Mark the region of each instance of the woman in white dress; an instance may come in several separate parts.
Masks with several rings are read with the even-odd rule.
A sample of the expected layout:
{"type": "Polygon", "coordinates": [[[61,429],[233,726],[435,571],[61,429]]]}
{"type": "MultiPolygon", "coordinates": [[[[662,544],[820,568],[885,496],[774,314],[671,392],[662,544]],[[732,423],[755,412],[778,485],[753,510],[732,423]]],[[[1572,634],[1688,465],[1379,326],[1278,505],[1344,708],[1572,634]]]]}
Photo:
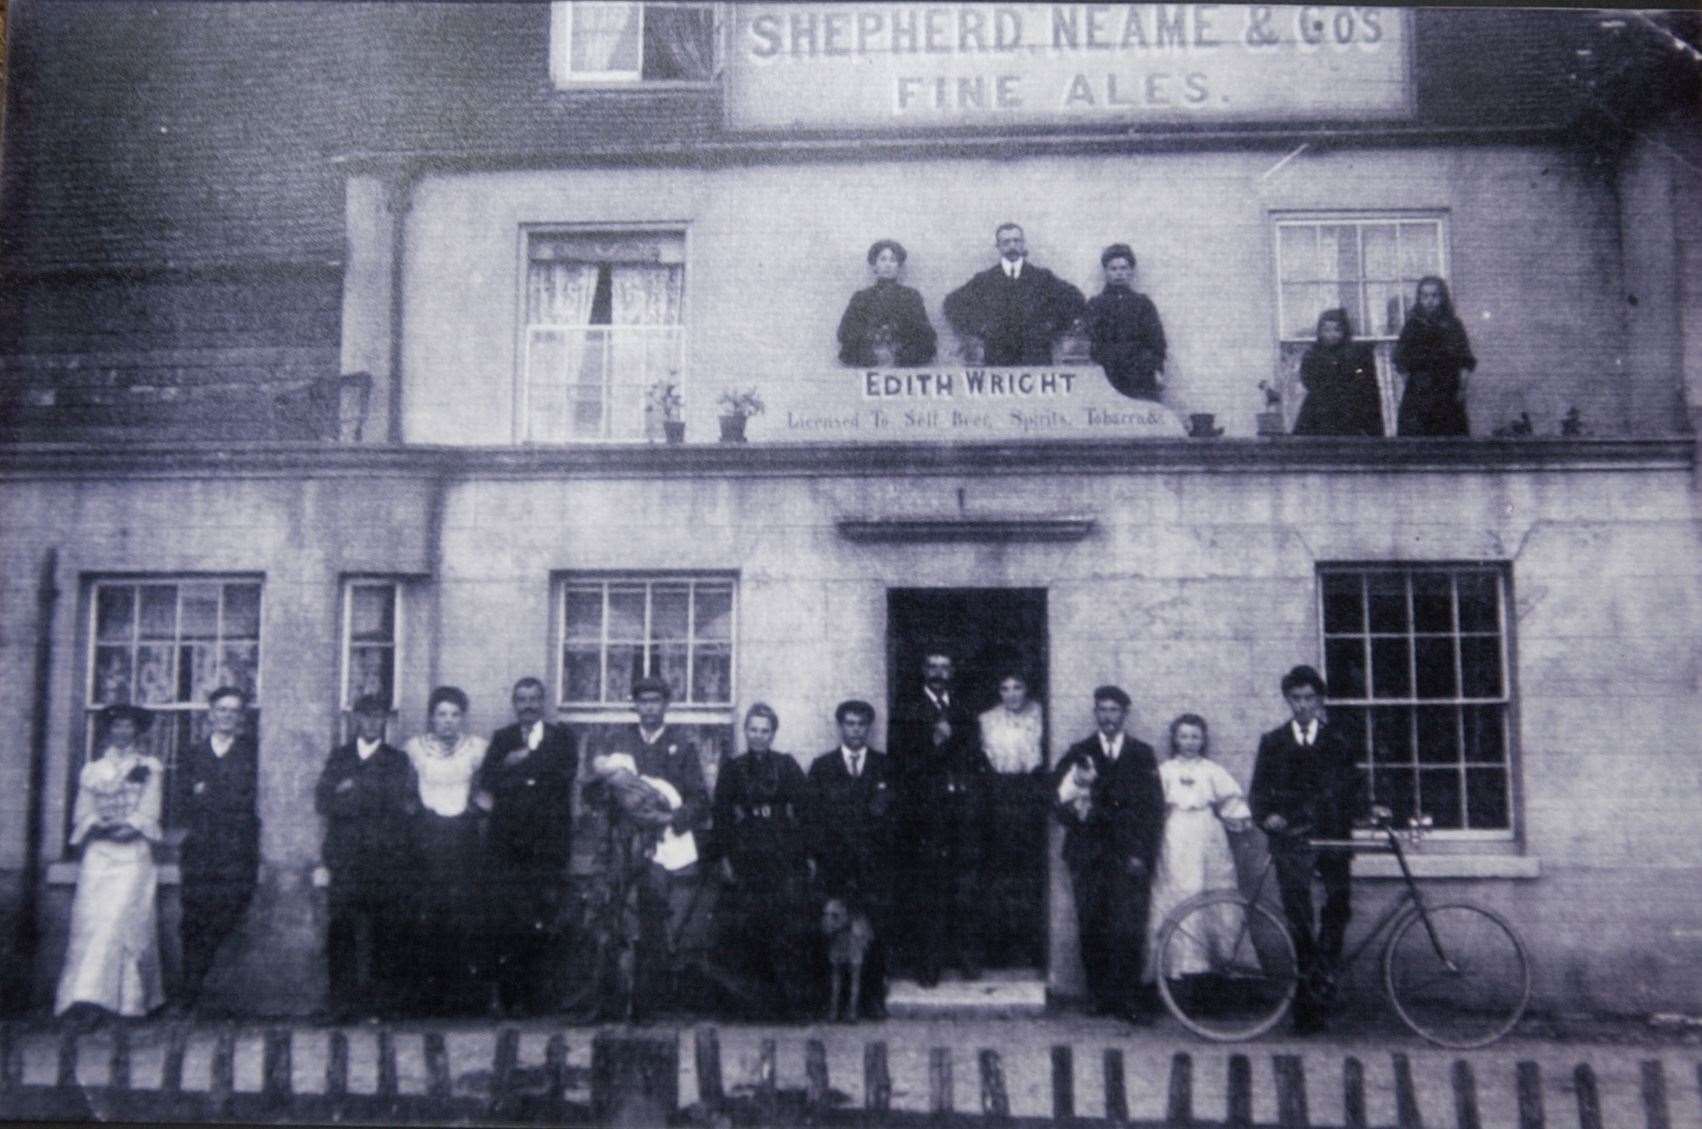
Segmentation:
{"type": "Polygon", "coordinates": [[[1044,718],[1042,705],[1030,697],[1027,680],[1020,671],[1003,672],[997,685],[1001,703],[978,715],[981,746],[993,770],[987,827],[985,880],[989,911],[984,918],[986,936],[981,939],[987,960],[994,967],[1043,967],[1047,806],[1043,744],[1044,718]]]}
{"type": "MultiPolygon", "coordinates": [[[[164,1004],[156,909],[157,871],[152,846],[161,840],[163,768],[158,759],[140,752],[135,743],[151,722],[149,711],[129,705],[112,705],[102,712],[100,751],[80,771],[69,844],[82,850],[71,916],[69,943],[56,995],[55,1016],[80,1005],[125,1017],[142,1017],[164,1004]]],[[[85,1009],[82,1014],[93,1020],[101,1013],[85,1009]]]]}
{"type": "MultiPolygon", "coordinates": [[[[1150,905],[1147,980],[1156,978],[1157,936],[1167,915],[1185,900],[1210,889],[1237,890],[1237,870],[1225,829],[1241,833],[1251,827],[1251,813],[1239,785],[1227,770],[1207,758],[1209,733],[1206,721],[1197,714],[1182,714],[1170,726],[1171,757],[1159,767],[1167,807],[1162,845],[1154,874],[1150,905]]],[[[1173,937],[1166,971],[1190,975],[1208,972],[1213,953],[1227,958],[1241,927],[1240,913],[1232,906],[1223,906],[1212,921],[1190,918],[1201,927],[1173,937]]]]}
{"type": "Polygon", "coordinates": [[[417,775],[420,803],[415,829],[418,860],[416,937],[413,965],[419,975],[416,1009],[427,1013],[462,1012],[478,1009],[483,1001],[479,985],[478,912],[479,817],[490,800],[475,789],[475,778],[483,762],[488,742],[464,731],[469,699],[457,686],[435,688],[428,699],[429,732],[411,737],[404,747],[417,775]]]}

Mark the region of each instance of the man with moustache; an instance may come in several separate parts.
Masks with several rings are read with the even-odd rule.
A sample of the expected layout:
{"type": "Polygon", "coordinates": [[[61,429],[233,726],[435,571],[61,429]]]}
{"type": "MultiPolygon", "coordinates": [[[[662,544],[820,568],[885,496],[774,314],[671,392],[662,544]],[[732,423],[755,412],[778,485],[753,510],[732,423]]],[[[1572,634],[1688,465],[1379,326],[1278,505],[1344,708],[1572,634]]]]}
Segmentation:
{"type": "Polygon", "coordinates": [[[1085,298],[1076,287],[1028,261],[1024,231],[1020,225],[1007,221],[997,227],[994,241],[1000,257],[999,264],[977,274],[945,298],[943,312],[959,338],[978,340],[982,354],[979,363],[1001,366],[1043,366],[1052,364],[1052,344],[1085,310],[1085,298]]]}
{"type": "Polygon", "coordinates": [[[576,740],[566,727],[544,721],[546,688],[540,679],[526,676],[515,683],[510,698],[516,722],[493,733],[478,778],[478,787],[492,798],[486,838],[485,877],[497,1009],[511,1015],[532,1014],[549,1008],[555,976],[546,963],[569,876],[573,824],[572,793],[579,765],[576,740]]]}
{"type": "Polygon", "coordinates": [[[1093,691],[1096,733],[1072,746],[1061,759],[1052,778],[1056,816],[1065,826],[1064,860],[1070,872],[1077,917],[1081,956],[1093,1011],[1143,1026],[1152,1023],[1158,1005],[1150,988],[1141,988],[1151,876],[1163,832],[1164,795],[1153,748],[1124,732],[1131,699],[1120,687],[1105,684],[1093,691]]]}

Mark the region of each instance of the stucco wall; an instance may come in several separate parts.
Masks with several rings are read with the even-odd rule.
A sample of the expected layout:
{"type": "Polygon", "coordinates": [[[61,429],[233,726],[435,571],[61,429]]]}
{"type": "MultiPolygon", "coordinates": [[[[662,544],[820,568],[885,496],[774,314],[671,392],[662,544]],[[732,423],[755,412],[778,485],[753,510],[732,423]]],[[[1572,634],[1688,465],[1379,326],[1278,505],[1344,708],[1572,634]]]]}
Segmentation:
{"type": "MultiPolygon", "coordinates": [[[[696,168],[637,167],[428,175],[416,188],[406,239],[405,431],[409,440],[465,444],[513,442],[516,351],[522,316],[523,224],[678,224],[687,231],[688,433],[714,434],[714,397],[731,384],[772,385],[794,373],[835,367],[834,327],[849,295],[869,281],[863,255],[873,237],[896,236],[910,249],[907,280],[921,290],[937,328],[944,295],[993,261],[992,229],[1005,218],[1025,224],[1032,258],[1092,293],[1102,288],[1097,255],[1108,241],[1128,241],[1140,256],[1138,286],[1155,298],[1171,339],[1168,402],[1182,412],[1214,411],[1234,435],[1252,433],[1258,381],[1272,376],[1277,354],[1272,211],[1442,210],[1451,218],[1448,265],[1457,303],[1481,362],[1469,401],[1475,431],[1483,435],[1526,410],[1548,435],[1574,403],[1596,434],[1621,433],[1637,401],[1669,395],[1676,382],[1669,355],[1626,354],[1618,205],[1610,181],[1562,150],[1502,145],[1332,149],[1314,144],[1279,168],[1286,150],[811,162],[696,168]]],[[[1672,428],[1645,409],[1637,414],[1638,427],[1672,428]]],[[[350,225],[350,239],[374,238],[376,230],[350,225]]],[[[346,334],[364,330],[345,308],[346,334]]]]}
{"type": "MultiPolygon", "coordinates": [[[[1209,717],[1217,757],[1246,782],[1258,733],[1284,717],[1276,679],[1294,661],[1318,661],[1315,567],[1321,561],[1507,560],[1511,564],[1519,838],[1469,850],[1536,861],[1539,878],[1473,880],[1459,888],[1512,914],[1537,954],[1541,1003],[1628,1011],[1702,1007],[1702,964],[1693,958],[1702,908],[1669,892],[1695,888],[1702,870],[1694,844],[1694,797],[1702,792],[1702,660],[1694,626],[1702,612],[1702,546],[1689,467],[1671,463],[1645,470],[1331,472],[1287,470],[868,475],[845,473],[565,476],[547,471],[465,476],[445,485],[435,555],[430,481],[265,478],[11,481],[0,495],[6,538],[0,711],[27,719],[34,563],[56,543],[67,601],[57,618],[48,857],[56,857],[78,703],[76,593],[88,575],[137,572],[251,571],[265,573],[262,813],[267,880],[243,950],[247,1006],[288,1010],[308,1006],[319,988],[320,909],[308,883],[320,835],[309,792],[335,721],[336,581],[350,571],[436,573],[405,612],[411,654],[402,703],[403,731],[412,732],[431,681],[457,682],[474,698],[472,725],[487,731],[504,720],[506,689],[521,674],[554,675],[549,604],[553,573],[704,568],[738,574],[738,702],[766,698],[782,714],[781,747],[808,756],[833,745],[832,703],[858,694],[885,707],[887,587],[1033,586],[1047,589],[1053,752],[1090,729],[1090,687],[1116,680],[1134,694],[1133,732],[1156,745],[1169,718],[1188,708],[1209,717]],[[867,545],[844,540],[838,517],[953,514],[960,488],[967,515],[1093,514],[1095,530],[1079,543],[867,545]]],[[[1066,995],[1080,987],[1065,878],[1053,876],[1053,986],[1066,995]]],[[[5,870],[21,859],[22,758],[0,762],[5,870]]],[[[1391,893],[1387,882],[1361,882],[1366,910],[1391,893]]]]}

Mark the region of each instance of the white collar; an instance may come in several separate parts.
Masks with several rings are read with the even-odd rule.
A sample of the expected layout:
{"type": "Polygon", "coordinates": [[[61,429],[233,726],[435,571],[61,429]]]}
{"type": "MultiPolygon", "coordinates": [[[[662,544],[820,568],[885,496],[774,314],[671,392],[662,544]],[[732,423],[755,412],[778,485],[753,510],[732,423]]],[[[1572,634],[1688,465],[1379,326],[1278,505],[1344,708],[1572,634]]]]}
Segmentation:
{"type": "Polygon", "coordinates": [[[924,691],[935,705],[944,708],[949,706],[950,696],[950,690],[941,693],[937,693],[930,687],[924,686],[924,691]]]}
{"type": "Polygon", "coordinates": [[[1315,744],[1318,730],[1318,720],[1315,716],[1304,730],[1297,720],[1291,721],[1291,728],[1297,743],[1306,746],[1315,744]]]}
{"type": "Polygon", "coordinates": [[[1114,737],[1108,738],[1102,732],[1097,735],[1099,739],[1102,751],[1113,761],[1118,759],[1125,735],[1121,732],[1117,733],[1114,737]]]}
{"type": "Polygon", "coordinates": [[[1014,279],[1020,277],[1024,262],[1024,258],[1019,258],[1014,260],[1001,259],[1001,266],[1006,276],[1014,279]]]}
{"type": "Polygon", "coordinates": [[[520,726],[520,733],[523,743],[531,749],[535,750],[541,742],[545,723],[540,719],[529,726],[520,726]]]}
{"type": "Polygon", "coordinates": [[[363,762],[369,759],[382,745],[382,739],[369,742],[365,739],[356,737],[356,749],[359,760],[363,762]]]}
{"type": "Polygon", "coordinates": [[[860,764],[865,760],[870,749],[866,746],[859,750],[854,751],[842,744],[840,748],[840,752],[849,770],[855,760],[860,764]]]}
{"type": "Polygon", "coordinates": [[[234,744],[235,735],[222,735],[214,733],[209,735],[209,744],[216,757],[223,758],[230,750],[234,744]]]}

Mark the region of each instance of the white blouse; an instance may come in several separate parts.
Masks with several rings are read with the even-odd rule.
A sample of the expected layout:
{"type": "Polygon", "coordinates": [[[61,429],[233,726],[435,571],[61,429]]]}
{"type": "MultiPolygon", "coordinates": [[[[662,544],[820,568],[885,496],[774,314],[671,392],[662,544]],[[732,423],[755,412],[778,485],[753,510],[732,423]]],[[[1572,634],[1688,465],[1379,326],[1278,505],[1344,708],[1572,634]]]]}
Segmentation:
{"type": "Polygon", "coordinates": [[[979,717],[982,747],[994,771],[1003,774],[1018,774],[1030,772],[1042,764],[1043,709],[1038,702],[1029,701],[1020,712],[1013,713],[1001,705],[983,712],[979,717]]]}
{"type": "Polygon", "coordinates": [[[485,738],[465,734],[447,755],[438,741],[428,735],[419,735],[409,739],[405,749],[418,777],[420,799],[425,808],[440,816],[453,817],[463,815],[472,799],[474,779],[483,762],[488,744],[485,738]]]}
{"type": "Polygon", "coordinates": [[[162,837],[160,821],[162,812],[163,768],[159,761],[134,749],[124,753],[109,747],[102,756],[85,764],[79,775],[78,789],[73,808],[73,827],[69,842],[74,846],[83,842],[97,826],[121,823],[132,827],[146,839],[158,842],[162,837]]]}
{"type": "Polygon", "coordinates": [[[1229,820],[1250,818],[1251,814],[1239,785],[1230,773],[1220,765],[1204,757],[1191,759],[1175,756],[1160,764],[1160,775],[1167,808],[1184,811],[1213,808],[1219,818],[1229,820]]]}

